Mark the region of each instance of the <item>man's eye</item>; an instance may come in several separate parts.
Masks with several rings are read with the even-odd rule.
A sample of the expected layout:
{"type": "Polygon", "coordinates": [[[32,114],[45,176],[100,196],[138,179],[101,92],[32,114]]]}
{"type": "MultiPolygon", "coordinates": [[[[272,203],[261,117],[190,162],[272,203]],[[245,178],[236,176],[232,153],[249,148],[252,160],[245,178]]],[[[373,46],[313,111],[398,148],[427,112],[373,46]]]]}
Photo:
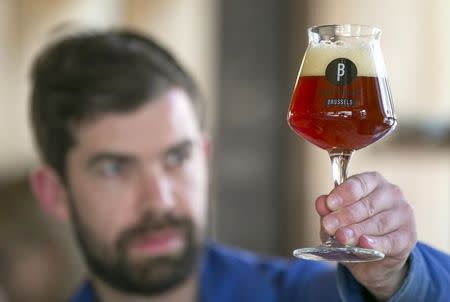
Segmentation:
{"type": "Polygon", "coordinates": [[[124,173],[125,168],[125,164],[124,164],[120,162],[105,162],[101,164],[99,168],[99,172],[104,176],[111,177],[118,176],[124,173]]]}
{"type": "Polygon", "coordinates": [[[189,158],[190,154],[190,150],[186,148],[181,149],[173,151],[167,154],[165,159],[165,163],[166,167],[170,168],[174,168],[179,166],[181,165],[189,158]]]}

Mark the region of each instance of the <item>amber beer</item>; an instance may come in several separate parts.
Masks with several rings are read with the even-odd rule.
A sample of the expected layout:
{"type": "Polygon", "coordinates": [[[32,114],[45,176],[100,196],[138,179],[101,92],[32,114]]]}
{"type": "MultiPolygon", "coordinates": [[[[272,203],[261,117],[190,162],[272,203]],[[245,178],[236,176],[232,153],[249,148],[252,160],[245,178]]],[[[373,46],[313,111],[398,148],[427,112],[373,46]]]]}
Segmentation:
{"type": "Polygon", "coordinates": [[[371,48],[351,49],[326,45],[321,48],[309,49],[305,55],[301,72],[295,86],[288,114],[288,123],[296,133],[317,146],[326,150],[338,149],[343,150],[355,150],[360,149],[380,139],[393,129],[396,124],[390,99],[388,83],[383,72],[375,68],[373,63],[374,57],[371,48]],[[345,75],[351,68],[352,74],[345,75]],[[344,67],[344,63],[351,64],[344,67]]]}

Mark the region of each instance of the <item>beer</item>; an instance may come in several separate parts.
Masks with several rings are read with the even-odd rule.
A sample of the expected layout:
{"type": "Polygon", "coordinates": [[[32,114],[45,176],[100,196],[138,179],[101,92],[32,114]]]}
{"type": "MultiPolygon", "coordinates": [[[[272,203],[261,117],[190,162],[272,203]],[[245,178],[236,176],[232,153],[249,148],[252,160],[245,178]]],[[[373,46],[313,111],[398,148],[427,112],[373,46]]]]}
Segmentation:
{"type": "Polygon", "coordinates": [[[305,55],[300,74],[295,87],[288,113],[288,123],[295,132],[310,142],[323,149],[355,150],[360,149],[382,138],[393,129],[396,123],[393,112],[389,87],[383,70],[376,69],[374,62],[376,55],[370,47],[348,48],[328,44],[309,49],[305,55]],[[355,74],[349,75],[347,79],[344,79],[346,68],[347,63],[347,72],[353,68],[355,74]],[[338,62],[335,69],[332,64],[337,58],[341,58],[338,62]]]}

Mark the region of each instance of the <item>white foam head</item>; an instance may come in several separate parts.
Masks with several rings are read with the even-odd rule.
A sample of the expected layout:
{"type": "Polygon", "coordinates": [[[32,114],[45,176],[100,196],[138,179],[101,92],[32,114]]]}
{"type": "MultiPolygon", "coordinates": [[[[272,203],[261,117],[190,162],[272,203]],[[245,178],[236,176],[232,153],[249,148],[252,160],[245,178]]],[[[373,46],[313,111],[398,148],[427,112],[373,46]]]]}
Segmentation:
{"type": "Polygon", "coordinates": [[[386,75],[384,64],[379,45],[371,43],[361,43],[361,45],[354,45],[350,46],[345,44],[345,42],[339,41],[333,43],[329,41],[322,41],[317,44],[310,44],[303,59],[300,77],[301,76],[323,76],[329,63],[338,58],[346,58],[352,61],[357,66],[357,76],[370,76],[385,77],[386,75]]]}

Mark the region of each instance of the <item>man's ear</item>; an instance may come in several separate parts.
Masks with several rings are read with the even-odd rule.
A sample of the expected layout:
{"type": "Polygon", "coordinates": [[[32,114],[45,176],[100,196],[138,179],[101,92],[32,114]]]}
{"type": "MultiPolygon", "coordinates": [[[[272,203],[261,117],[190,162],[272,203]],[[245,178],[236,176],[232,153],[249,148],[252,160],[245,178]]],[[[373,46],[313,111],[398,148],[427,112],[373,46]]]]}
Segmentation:
{"type": "Polygon", "coordinates": [[[44,212],[57,219],[63,221],[67,221],[70,214],[67,193],[64,185],[61,179],[53,169],[44,165],[33,171],[30,177],[31,188],[35,196],[44,212]]]}
{"type": "Polygon", "coordinates": [[[205,134],[203,134],[202,137],[202,146],[205,156],[206,159],[208,163],[211,161],[212,152],[211,139],[209,135],[205,134]]]}

